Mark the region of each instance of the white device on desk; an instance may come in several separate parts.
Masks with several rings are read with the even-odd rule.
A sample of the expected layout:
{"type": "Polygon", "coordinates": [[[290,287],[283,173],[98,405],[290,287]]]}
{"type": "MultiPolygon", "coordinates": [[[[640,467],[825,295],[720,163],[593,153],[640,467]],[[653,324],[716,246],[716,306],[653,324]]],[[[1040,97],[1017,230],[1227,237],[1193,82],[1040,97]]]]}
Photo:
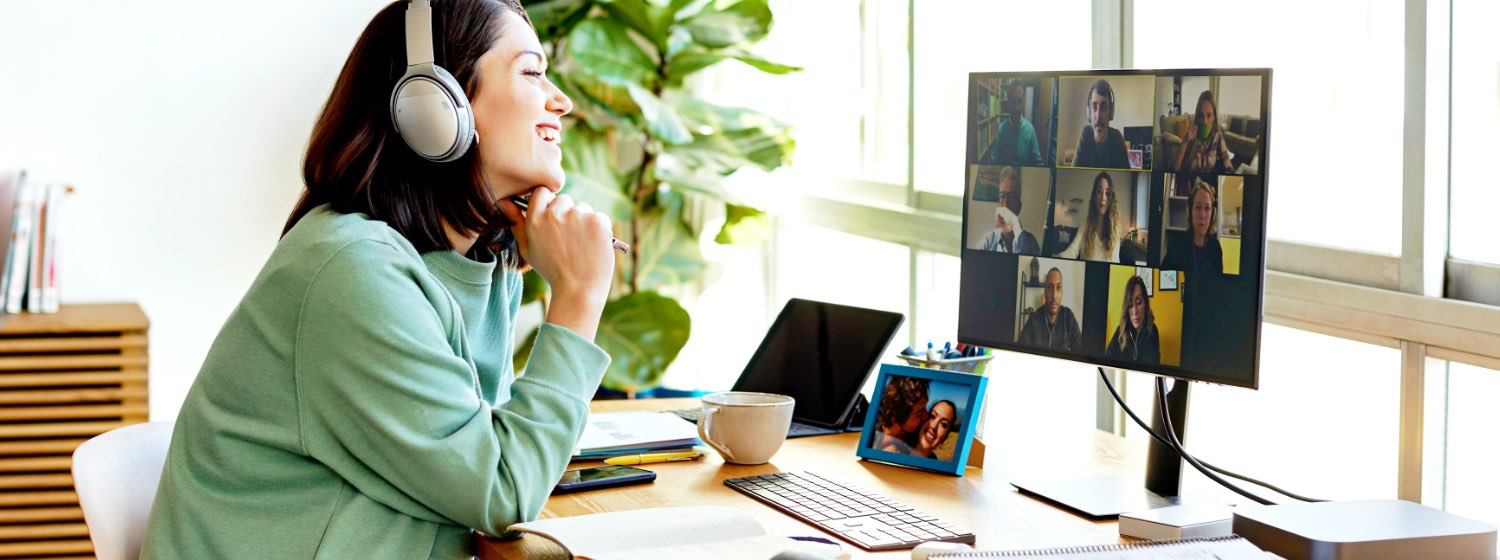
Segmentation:
{"type": "Polygon", "coordinates": [[[1234,510],[1233,531],[1265,550],[1292,560],[1337,560],[1474,559],[1492,560],[1496,558],[1497,529],[1493,526],[1453,515],[1433,508],[1402,500],[1367,500],[1360,501],[1325,502],[1256,507],[1242,506],[1234,510]]]}

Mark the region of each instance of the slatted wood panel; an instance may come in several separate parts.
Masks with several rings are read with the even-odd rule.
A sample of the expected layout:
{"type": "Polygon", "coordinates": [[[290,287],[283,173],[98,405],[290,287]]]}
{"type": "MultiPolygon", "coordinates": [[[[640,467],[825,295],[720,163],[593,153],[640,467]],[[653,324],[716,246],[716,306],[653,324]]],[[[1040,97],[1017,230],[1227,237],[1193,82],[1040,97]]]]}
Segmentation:
{"type": "Polygon", "coordinates": [[[105,304],[101,305],[65,305],[58,314],[0,315],[0,559],[41,558],[52,560],[92,557],[92,550],[70,474],[72,451],[86,439],[112,429],[148,420],[147,340],[148,320],[135,304],[105,304]]]}

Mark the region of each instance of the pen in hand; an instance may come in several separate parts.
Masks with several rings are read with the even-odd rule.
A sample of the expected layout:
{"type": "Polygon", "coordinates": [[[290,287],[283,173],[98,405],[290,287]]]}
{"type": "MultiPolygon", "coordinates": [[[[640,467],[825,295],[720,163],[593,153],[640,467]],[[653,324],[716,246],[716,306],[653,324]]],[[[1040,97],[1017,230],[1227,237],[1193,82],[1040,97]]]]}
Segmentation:
{"type": "MultiPolygon", "coordinates": [[[[529,201],[527,197],[518,195],[509,197],[509,200],[517,206],[524,212],[528,210],[529,206],[529,201]]],[[[627,244],[612,237],[611,242],[613,248],[623,254],[627,254],[630,250],[630,246],[627,244]]]]}

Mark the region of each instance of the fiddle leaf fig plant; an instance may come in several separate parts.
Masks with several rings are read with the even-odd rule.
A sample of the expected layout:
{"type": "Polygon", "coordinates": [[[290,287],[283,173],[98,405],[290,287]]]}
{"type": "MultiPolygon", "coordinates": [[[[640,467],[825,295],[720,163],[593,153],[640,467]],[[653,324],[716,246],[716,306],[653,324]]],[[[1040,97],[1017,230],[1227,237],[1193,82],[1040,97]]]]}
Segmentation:
{"type": "MultiPolygon", "coordinates": [[[[716,64],[733,60],[774,76],[801,70],[754,55],[751,48],[768,35],[774,21],[767,0],[552,0],[524,3],[550,60],[549,78],[575,102],[561,143],[568,180],[564,192],[610,216],[619,237],[633,248],[617,258],[616,283],[603,314],[596,342],[613,357],[602,386],[629,393],[654,387],[689,339],[692,319],[677,299],[700,283],[707,265],[698,245],[705,234],[687,216],[689,208],[721,207],[725,222],[711,238],[720,244],[749,244],[763,242],[770,228],[767,214],[733,195],[725,185],[725,177],[746,166],[771,171],[789,162],[795,145],[788,125],[749,109],[716,105],[694,95],[687,78],[716,64]]],[[[528,278],[524,301],[546,300],[544,282],[528,278]]],[[[531,347],[530,339],[516,351],[516,369],[522,369],[531,347]]]]}

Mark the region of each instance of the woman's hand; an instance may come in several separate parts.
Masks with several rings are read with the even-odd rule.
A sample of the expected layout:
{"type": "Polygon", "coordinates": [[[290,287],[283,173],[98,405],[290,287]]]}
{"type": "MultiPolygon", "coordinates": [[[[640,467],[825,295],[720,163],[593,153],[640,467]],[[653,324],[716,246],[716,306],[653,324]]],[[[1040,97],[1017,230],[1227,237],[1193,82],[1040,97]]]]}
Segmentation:
{"type": "Polygon", "coordinates": [[[553,293],[547,321],[567,327],[586,338],[593,339],[613,277],[615,255],[611,245],[612,233],[610,219],[585,204],[576,204],[568,195],[557,195],[545,187],[537,187],[531,194],[526,213],[508,199],[500,201],[500,209],[515,225],[511,228],[522,256],[550,285],[553,293]]]}

